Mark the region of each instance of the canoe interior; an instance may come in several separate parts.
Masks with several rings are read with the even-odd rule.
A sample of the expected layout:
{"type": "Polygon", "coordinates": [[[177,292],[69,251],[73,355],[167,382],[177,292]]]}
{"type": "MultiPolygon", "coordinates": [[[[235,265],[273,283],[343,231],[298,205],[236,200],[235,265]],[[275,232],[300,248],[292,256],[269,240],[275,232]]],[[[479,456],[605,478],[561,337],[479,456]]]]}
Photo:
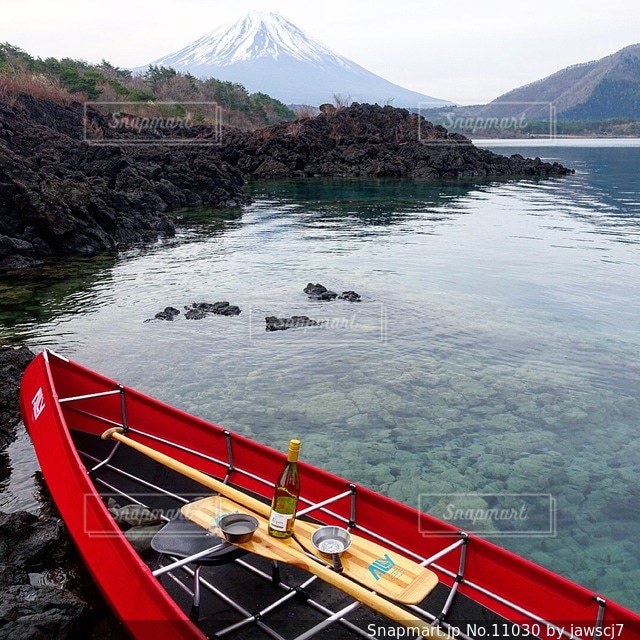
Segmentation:
{"type": "MultiPolygon", "coordinates": [[[[272,577],[272,562],[255,556],[246,555],[238,560],[222,566],[201,568],[201,577],[203,584],[201,609],[198,625],[207,636],[215,636],[224,629],[247,619],[237,608],[216,596],[212,588],[218,589],[243,609],[254,616],[309,579],[309,573],[287,565],[279,565],[281,586],[274,585],[272,577]],[[247,565],[262,573],[253,573],[247,565]]],[[[108,464],[93,475],[95,486],[104,501],[114,500],[120,505],[141,503],[153,510],[171,517],[183,504],[211,495],[199,485],[128,448],[121,447],[108,464]]],[[[311,585],[257,621],[248,622],[233,632],[225,633],[224,637],[243,639],[276,637],[293,638],[326,619],[327,613],[316,609],[317,604],[331,611],[340,610],[352,601],[349,597],[316,579],[311,585]]],[[[315,634],[315,638],[333,639],[371,637],[372,628],[388,630],[393,628],[401,630],[399,626],[366,607],[360,607],[346,617],[350,624],[335,623],[315,634]]],[[[491,626],[507,624],[506,620],[465,596],[458,595],[446,618],[464,628],[478,624],[490,630],[491,626]]],[[[73,439],[82,459],[88,468],[107,458],[115,445],[83,432],[73,432],[73,439]]],[[[173,577],[162,576],[161,584],[187,614],[190,610],[193,598],[187,590],[193,588],[191,569],[173,571],[173,577]]],[[[419,606],[437,616],[444,606],[451,588],[441,583],[419,606]]],[[[141,551],[141,556],[153,571],[167,561],[151,550],[141,551]]]]}

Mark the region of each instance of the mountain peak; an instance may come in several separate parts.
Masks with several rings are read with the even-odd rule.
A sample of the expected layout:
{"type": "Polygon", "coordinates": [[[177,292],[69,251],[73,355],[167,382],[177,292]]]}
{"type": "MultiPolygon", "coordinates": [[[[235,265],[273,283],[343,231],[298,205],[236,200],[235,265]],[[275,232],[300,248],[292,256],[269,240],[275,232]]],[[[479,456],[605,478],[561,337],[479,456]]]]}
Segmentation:
{"type": "MultiPolygon", "coordinates": [[[[250,91],[264,92],[287,103],[318,104],[331,101],[336,93],[350,97],[359,102],[394,102],[395,106],[417,106],[422,102],[445,104],[449,103],[398,86],[368,71],[359,65],[336,53],[277,12],[253,10],[237,20],[208,33],[183,49],[153,61],[151,64],[165,66],[203,78],[209,77],[241,83],[250,91]]],[[[133,71],[143,71],[147,67],[141,67],[133,71]]]]}
{"type": "Polygon", "coordinates": [[[319,63],[328,55],[337,63],[348,66],[348,61],[332,52],[327,46],[311,37],[281,15],[275,12],[252,10],[236,21],[223,26],[205,35],[191,45],[159,61],[166,66],[184,66],[189,64],[226,66],[253,59],[266,58],[278,59],[283,56],[289,56],[298,60],[319,63]]]}

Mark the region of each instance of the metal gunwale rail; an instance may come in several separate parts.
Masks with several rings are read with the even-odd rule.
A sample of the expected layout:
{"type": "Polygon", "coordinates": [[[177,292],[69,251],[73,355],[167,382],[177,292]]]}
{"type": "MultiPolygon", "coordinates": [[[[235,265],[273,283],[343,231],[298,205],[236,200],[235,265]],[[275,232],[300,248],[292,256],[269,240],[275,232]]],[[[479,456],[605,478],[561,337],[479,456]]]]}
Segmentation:
{"type": "MultiPolygon", "coordinates": [[[[457,532],[463,539],[438,552],[430,558],[426,558],[355,522],[355,500],[357,495],[354,485],[349,484],[350,490],[316,504],[301,496],[300,500],[310,506],[300,511],[300,515],[318,510],[365,533],[375,539],[415,559],[424,566],[429,566],[455,580],[451,589],[455,592],[462,581],[467,586],[527,617],[554,630],[559,636],[563,636],[571,640],[581,640],[566,630],[551,623],[534,613],[468,579],[462,578],[457,574],[439,565],[434,562],[461,545],[465,553],[469,536],[464,532],[457,532]],[[348,495],[352,498],[351,520],[324,507],[348,495]]],[[[131,432],[204,459],[227,469],[226,482],[235,471],[270,487],[274,487],[273,483],[253,473],[233,465],[232,433],[223,429],[227,442],[227,454],[230,460],[226,462],[198,451],[128,425],[125,414],[125,388],[119,384],[115,390],[58,399],[59,404],[73,401],[119,394],[122,395],[121,407],[122,419],[121,423],[70,405],[66,408],[113,426],[120,427],[131,432]]],[[[594,593],[594,599],[598,604],[594,624],[602,626],[604,615],[604,606],[600,605],[600,601],[606,602],[594,593]]],[[[129,473],[107,464],[116,452],[112,451],[107,460],[102,461],[105,467],[124,474],[129,473]]],[[[147,483],[150,488],[163,489],[147,483]]],[[[130,479],[136,480],[135,476],[129,475],[130,479]]],[[[143,483],[147,482],[138,478],[143,483]]]]}
{"type": "Polygon", "coordinates": [[[115,390],[82,395],[63,398],[58,398],[58,403],[62,404],[71,402],[84,400],[89,399],[93,399],[101,397],[116,395],[125,393],[119,388],[115,390]]]}

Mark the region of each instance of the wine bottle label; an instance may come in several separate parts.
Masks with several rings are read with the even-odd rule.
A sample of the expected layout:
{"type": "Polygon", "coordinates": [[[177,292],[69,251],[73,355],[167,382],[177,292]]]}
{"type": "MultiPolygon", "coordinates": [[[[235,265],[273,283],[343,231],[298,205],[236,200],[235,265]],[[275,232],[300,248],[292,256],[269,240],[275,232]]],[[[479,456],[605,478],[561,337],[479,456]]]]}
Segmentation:
{"type": "Polygon", "coordinates": [[[288,523],[293,519],[293,515],[281,514],[274,511],[271,514],[270,518],[269,525],[273,530],[285,532],[287,529],[288,523]]]}

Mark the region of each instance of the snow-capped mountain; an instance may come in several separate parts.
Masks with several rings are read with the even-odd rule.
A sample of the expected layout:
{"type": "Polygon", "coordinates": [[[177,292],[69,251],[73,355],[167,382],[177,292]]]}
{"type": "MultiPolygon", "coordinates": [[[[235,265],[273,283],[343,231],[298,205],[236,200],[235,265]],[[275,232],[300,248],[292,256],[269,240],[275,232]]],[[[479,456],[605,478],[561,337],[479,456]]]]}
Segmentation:
{"type": "MultiPolygon", "coordinates": [[[[400,87],[370,72],[332,50],[277,13],[252,11],[238,21],[211,32],[181,50],[154,60],[151,64],[171,67],[180,72],[189,72],[199,78],[214,78],[241,83],[251,92],[264,92],[288,104],[303,104],[316,105],[332,101],[335,93],[359,102],[391,103],[395,106],[416,107],[421,103],[431,103],[430,106],[440,106],[451,103],[400,87]]],[[[146,70],[146,65],[133,70],[139,72],[146,70]]]]}

